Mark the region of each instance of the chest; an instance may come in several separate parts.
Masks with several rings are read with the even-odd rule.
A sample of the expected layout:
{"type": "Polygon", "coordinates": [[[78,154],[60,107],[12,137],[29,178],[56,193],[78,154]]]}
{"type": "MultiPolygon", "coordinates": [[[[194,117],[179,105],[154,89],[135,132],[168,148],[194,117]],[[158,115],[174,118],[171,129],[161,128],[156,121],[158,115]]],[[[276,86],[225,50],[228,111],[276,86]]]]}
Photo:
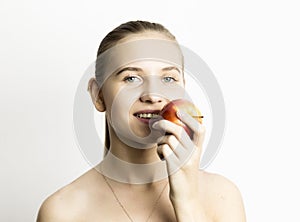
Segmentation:
{"type": "Polygon", "coordinates": [[[83,221],[99,222],[100,221],[121,221],[128,222],[132,221],[137,222],[176,222],[176,219],[174,211],[170,201],[167,198],[163,197],[156,203],[152,201],[142,201],[138,198],[134,198],[130,201],[125,201],[122,203],[118,203],[118,201],[111,198],[100,200],[97,204],[95,203],[89,207],[83,218],[83,221]]]}
{"type": "MultiPolygon", "coordinates": [[[[160,187],[152,192],[137,191],[130,189],[123,190],[117,189],[114,190],[116,197],[108,187],[109,186],[98,185],[104,189],[90,189],[85,200],[81,205],[85,205],[84,210],[82,213],[81,222],[86,221],[90,222],[109,221],[114,221],[154,222],[176,222],[176,216],[171,202],[169,198],[169,188],[167,188],[161,192],[162,188],[160,187]]],[[[213,222],[212,217],[213,214],[210,209],[213,208],[203,192],[201,196],[202,202],[204,203],[209,219],[207,222],[213,222]]]]}

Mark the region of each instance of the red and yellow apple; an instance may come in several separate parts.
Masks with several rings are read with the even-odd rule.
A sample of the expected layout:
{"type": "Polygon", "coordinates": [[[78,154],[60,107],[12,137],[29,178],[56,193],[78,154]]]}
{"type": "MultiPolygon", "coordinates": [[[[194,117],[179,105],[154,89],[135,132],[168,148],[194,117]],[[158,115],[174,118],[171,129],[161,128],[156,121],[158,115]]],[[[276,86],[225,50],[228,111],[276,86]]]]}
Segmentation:
{"type": "Polygon", "coordinates": [[[178,118],[177,114],[176,114],[178,110],[183,111],[190,115],[194,118],[200,123],[202,124],[202,119],[203,117],[200,111],[194,104],[187,100],[182,99],[179,99],[171,101],[163,107],[159,114],[161,116],[165,119],[170,121],[184,128],[188,135],[192,138],[193,132],[189,127],[178,118]]]}

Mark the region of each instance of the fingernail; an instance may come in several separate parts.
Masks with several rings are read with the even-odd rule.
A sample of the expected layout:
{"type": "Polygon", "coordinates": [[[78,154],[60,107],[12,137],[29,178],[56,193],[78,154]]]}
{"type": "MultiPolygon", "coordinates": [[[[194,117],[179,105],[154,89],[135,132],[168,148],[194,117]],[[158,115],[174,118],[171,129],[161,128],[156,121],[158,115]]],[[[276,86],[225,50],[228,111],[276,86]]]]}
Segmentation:
{"type": "Polygon", "coordinates": [[[177,117],[179,117],[179,118],[184,116],[184,113],[179,110],[176,112],[177,117]]]}
{"type": "Polygon", "coordinates": [[[158,143],[159,143],[163,140],[164,136],[159,137],[156,141],[158,143]]]}
{"type": "Polygon", "coordinates": [[[157,129],[158,129],[158,122],[155,122],[152,126],[152,128],[157,129]]]}

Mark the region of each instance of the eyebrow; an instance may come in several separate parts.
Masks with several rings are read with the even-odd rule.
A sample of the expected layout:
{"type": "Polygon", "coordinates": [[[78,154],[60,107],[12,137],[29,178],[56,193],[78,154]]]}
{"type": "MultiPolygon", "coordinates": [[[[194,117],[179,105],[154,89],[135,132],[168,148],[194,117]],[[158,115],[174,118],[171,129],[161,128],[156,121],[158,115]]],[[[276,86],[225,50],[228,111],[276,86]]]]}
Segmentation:
{"type": "Polygon", "coordinates": [[[180,73],[181,73],[179,69],[178,68],[174,66],[170,66],[170,67],[163,68],[162,71],[168,71],[175,70],[179,72],[180,73]]]}
{"type": "Polygon", "coordinates": [[[143,70],[141,68],[133,67],[126,67],[122,69],[117,72],[116,75],[118,75],[122,73],[122,72],[129,71],[133,71],[140,72],[143,70]]]}
{"type": "MultiPolygon", "coordinates": [[[[118,75],[122,73],[123,72],[128,71],[132,71],[139,72],[143,71],[143,69],[136,67],[126,67],[122,69],[117,72],[116,75],[118,75]]],[[[171,67],[166,67],[161,70],[164,71],[168,71],[175,70],[179,72],[180,73],[181,73],[179,69],[178,68],[174,66],[169,66],[171,67]]]]}

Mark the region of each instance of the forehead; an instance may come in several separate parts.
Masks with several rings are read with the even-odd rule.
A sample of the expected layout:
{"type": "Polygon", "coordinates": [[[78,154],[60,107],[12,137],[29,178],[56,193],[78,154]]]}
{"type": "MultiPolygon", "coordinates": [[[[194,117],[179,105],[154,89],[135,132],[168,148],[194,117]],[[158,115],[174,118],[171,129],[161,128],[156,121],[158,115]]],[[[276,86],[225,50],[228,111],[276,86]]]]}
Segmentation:
{"type": "Polygon", "coordinates": [[[101,83],[112,74],[122,67],[126,66],[135,62],[144,62],[144,65],[151,63],[160,66],[164,65],[163,63],[167,64],[171,64],[179,68],[183,66],[183,59],[182,54],[180,48],[176,42],[168,40],[162,39],[145,38],[141,39],[132,39],[132,41],[127,41],[116,45],[98,56],[96,63],[96,77],[98,82],[101,83]]]}

